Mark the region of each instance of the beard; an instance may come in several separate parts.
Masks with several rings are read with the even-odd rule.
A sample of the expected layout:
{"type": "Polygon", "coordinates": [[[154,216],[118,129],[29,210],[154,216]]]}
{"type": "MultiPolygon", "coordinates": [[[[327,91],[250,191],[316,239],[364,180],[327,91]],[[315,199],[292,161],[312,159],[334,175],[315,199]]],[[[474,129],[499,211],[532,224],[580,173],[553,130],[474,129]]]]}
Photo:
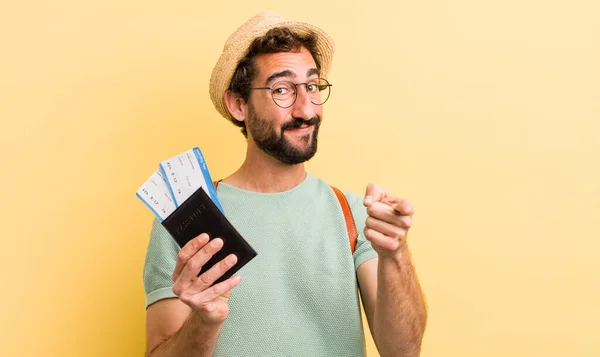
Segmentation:
{"type": "Polygon", "coordinates": [[[281,125],[280,132],[275,127],[274,121],[263,118],[259,118],[251,105],[249,106],[249,115],[246,128],[259,148],[272,157],[283,163],[291,165],[302,163],[308,161],[316,154],[318,130],[320,125],[321,119],[317,116],[307,120],[295,118],[281,125]],[[284,136],[285,130],[299,128],[304,125],[314,126],[313,131],[299,138],[305,147],[297,147],[284,136]]]}

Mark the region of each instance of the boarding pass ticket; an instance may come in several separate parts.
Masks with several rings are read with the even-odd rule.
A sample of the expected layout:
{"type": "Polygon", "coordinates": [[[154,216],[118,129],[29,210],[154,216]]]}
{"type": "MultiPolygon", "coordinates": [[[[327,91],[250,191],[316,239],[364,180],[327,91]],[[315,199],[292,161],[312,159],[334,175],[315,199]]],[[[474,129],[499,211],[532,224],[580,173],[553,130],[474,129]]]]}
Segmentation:
{"type": "Polygon", "coordinates": [[[157,217],[161,222],[165,219],[187,200],[197,189],[203,188],[212,199],[220,210],[223,211],[219,201],[209,172],[204,158],[199,148],[196,147],[187,151],[160,162],[158,170],[139,188],[136,194],[157,217]]]}

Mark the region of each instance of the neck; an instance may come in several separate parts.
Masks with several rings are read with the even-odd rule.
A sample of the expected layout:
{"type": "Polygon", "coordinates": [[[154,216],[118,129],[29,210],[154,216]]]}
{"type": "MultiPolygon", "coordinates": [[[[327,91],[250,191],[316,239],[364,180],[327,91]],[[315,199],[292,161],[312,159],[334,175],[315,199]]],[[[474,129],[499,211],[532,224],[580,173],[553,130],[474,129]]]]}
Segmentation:
{"type": "Polygon", "coordinates": [[[284,164],[270,156],[254,145],[249,145],[244,162],[237,171],[221,181],[241,189],[256,192],[271,193],[287,191],[300,184],[306,177],[305,167],[303,163],[294,165],[284,164]]]}

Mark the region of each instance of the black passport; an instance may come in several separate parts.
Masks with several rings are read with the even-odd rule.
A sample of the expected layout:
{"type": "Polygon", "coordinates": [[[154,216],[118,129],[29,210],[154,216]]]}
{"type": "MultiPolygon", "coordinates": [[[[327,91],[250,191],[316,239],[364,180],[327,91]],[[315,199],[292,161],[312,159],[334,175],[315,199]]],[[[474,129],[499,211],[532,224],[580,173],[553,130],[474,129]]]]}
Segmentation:
{"type": "Polygon", "coordinates": [[[203,188],[199,188],[170,215],[161,223],[181,248],[188,242],[203,233],[207,233],[211,240],[220,237],[223,241],[223,246],[202,268],[198,275],[200,275],[230,254],[235,254],[238,259],[237,263],[211,285],[219,283],[229,278],[255,257],[257,253],[233,226],[208,195],[203,188]]]}

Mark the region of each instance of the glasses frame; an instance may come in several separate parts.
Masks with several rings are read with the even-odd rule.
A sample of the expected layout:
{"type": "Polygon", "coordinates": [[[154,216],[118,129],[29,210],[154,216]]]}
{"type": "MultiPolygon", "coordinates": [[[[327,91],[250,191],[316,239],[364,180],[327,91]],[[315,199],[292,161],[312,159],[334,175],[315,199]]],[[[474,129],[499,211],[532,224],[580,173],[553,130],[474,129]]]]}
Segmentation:
{"type": "MultiPolygon", "coordinates": [[[[298,95],[297,96],[298,90],[298,86],[304,85],[306,91],[307,89],[308,82],[300,83],[295,83],[291,81],[287,80],[282,80],[274,83],[269,87],[252,87],[248,89],[253,90],[271,90],[270,94],[275,104],[281,108],[289,108],[294,105],[297,99],[298,95]],[[272,91],[277,84],[284,82],[291,83],[295,88],[294,95],[294,99],[291,104],[287,106],[283,106],[278,103],[273,96],[273,92],[272,91]]],[[[327,86],[329,90],[327,97],[321,104],[314,103],[311,99],[311,103],[315,105],[323,105],[329,98],[331,94],[331,89],[332,85],[329,81],[324,78],[318,78],[317,81],[325,81],[324,86],[327,86]]]]}

